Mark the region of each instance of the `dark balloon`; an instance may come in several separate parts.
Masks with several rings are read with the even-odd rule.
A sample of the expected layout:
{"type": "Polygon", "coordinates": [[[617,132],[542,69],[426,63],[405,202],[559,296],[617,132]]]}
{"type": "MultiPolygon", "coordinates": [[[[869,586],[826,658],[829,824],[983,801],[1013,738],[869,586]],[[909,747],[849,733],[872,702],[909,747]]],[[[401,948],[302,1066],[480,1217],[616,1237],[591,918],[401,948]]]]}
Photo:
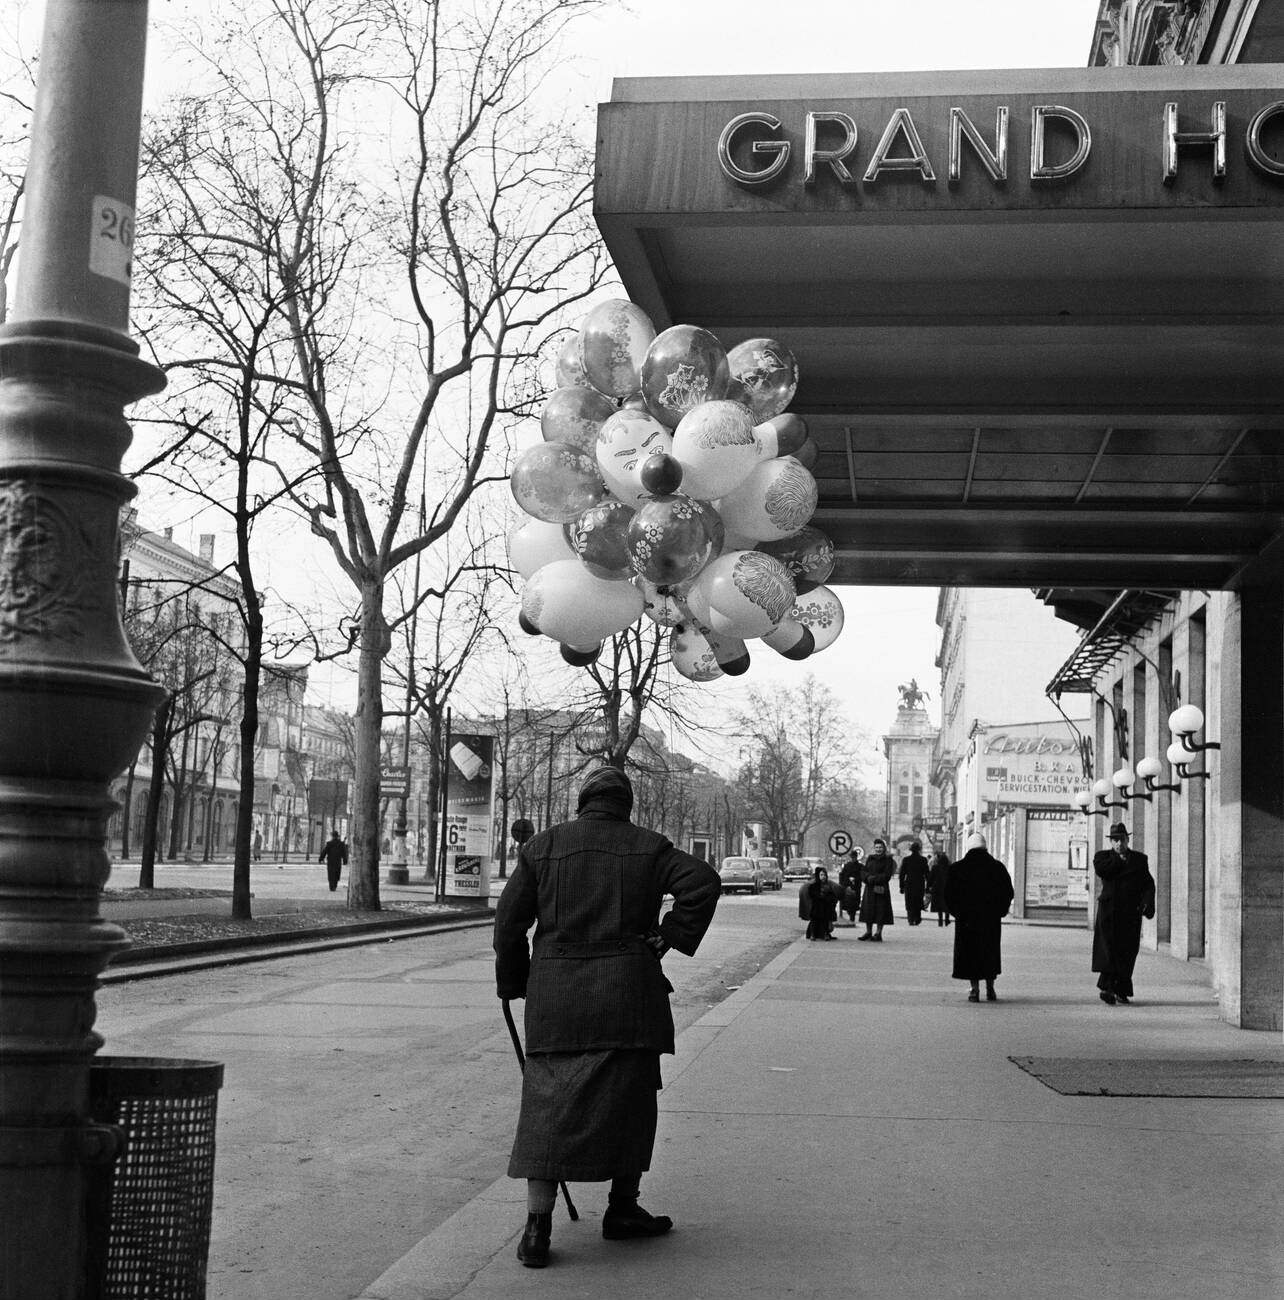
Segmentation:
{"type": "Polygon", "coordinates": [[[677,584],[695,576],[715,555],[708,510],[705,504],[679,494],[644,502],[628,527],[628,547],[634,571],[657,586],[677,584]]]}
{"type": "Polygon", "coordinates": [[[776,433],[778,447],[777,456],[796,455],[808,437],[807,425],[802,418],[792,413],[786,413],[775,416],[764,422],[772,427],[776,433]]]}
{"type": "Polygon", "coordinates": [[[566,663],[573,667],[586,667],[596,661],[601,651],[601,645],[588,649],[579,649],[562,643],[560,647],[560,655],[566,663]]]}
{"type": "Polygon", "coordinates": [[[649,411],[668,428],[673,429],[688,412],[704,402],[724,398],[730,378],[726,352],[713,334],[699,327],[684,324],[671,327],[657,335],[651,343],[641,367],[641,389],[649,411]]]}
{"type": "Polygon", "coordinates": [[[793,454],[798,461],[809,470],[813,469],[818,459],[819,453],[818,445],[808,436],[793,454]]]}
{"type": "Polygon", "coordinates": [[[674,456],[664,453],[655,453],[642,464],[640,475],[642,486],[649,492],[657,496],[671,495],[679,489],[683,474],[681,463],[674,456]]]}
{"type": "Polygon", "coordinates": [[[636,512],[618,500],[606,500],[592,506],[572,521],[564,525],[564,534],[569,545],[588,570],[596,577],[616,581],[631,579],[634,575],[628,545],[629,527],[636,512]]]}

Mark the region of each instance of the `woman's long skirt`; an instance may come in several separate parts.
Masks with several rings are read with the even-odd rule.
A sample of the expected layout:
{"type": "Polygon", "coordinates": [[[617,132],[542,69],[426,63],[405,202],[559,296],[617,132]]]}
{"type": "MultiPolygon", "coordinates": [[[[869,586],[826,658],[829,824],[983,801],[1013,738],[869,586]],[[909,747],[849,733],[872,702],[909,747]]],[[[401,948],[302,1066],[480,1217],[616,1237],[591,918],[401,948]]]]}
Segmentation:
{"type": "Polygon", "coordinates": [[[594,1051],[532,1054],[526,1060],[518,1125],[508,1169],[509,1177],[570,1181],[601,1181],[649,1170],[657,1126],[657,1095],[661,1085],[659,1054],[651,1049],[607,1049],[594,1051]]]}

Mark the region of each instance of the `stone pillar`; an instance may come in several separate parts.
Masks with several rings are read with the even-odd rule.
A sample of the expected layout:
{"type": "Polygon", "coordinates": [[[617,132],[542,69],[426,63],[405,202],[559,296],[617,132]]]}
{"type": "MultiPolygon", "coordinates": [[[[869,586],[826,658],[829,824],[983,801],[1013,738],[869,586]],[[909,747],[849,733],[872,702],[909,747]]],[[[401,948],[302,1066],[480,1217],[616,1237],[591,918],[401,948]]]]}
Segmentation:
{"type": "Polygon", "coordinates": [[[1284,696],[1284,590],[1275,586],[1248,589],[1228,600],[1222,642],[1220,708],[1207,710],[1210,736],[1223,746],[1210,757],[1217,774],[1220,860],[1214,953],[1222,1016],[1245,1029],[1284,1030],[1284,696]]]}
{"type": "Polygon", "coordinates": [[[0,1297],[68,1300],[85,1295],[85,1169],[110,1146],[110,1134],[87,1123],[88,1066],[102,1040],[93,1031],[98,974],[126,938],[99,915],[99,893],[110,871],[103,838],[111,811],[110,783],[135,754],[163,693],[138,666],[122,633],[116,582],[120,509],[135,493],[119,469],[131,435],[123,407],[164,385],[158,370],[140,360],[127,332],[146,8],[144,0],[49,0],[46,10],[14,319],[0,329],[0,820],[0,1207],[0,1297]]]}

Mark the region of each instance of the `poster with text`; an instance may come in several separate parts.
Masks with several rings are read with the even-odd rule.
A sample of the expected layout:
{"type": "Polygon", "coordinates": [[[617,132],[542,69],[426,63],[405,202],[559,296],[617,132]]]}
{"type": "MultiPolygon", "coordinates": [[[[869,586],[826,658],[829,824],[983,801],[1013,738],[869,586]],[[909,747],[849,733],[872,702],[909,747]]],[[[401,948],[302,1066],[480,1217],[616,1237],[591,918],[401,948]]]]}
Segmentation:
{"type": "Polygon", "coordinates": [[[446,871],[444,893],[449,897],[489,898],[490,886],[494,785],[493,777],[494,737],[485,735],[452,734],[448,757],[445,830],[446,871]]]}

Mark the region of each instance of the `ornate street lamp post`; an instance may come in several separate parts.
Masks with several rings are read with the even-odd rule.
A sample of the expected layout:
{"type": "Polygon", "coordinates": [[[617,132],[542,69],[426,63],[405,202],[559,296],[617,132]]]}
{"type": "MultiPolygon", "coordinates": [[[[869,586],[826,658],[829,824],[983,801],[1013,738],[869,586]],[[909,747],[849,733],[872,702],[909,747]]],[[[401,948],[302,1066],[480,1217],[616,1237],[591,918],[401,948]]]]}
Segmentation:
{"type": "Polygon", "coordinates": [[[113,806],[108,786],[136,752],[163,694],[133,658],[121,626],[117,584],[118,518],[135,489],[119,472],[131,435],[124,406],[163,387],[161,373],[141,360],[127,330],[146,17],[146,0],[47,0],[14,314],[0,330],[0,1207],[0,1296],[68,1300],[85,1295],[85,1171],[109,1147],[109,1133],[87,1122],[90,1060],[102,1041],[93,1031],[98,975],[126,936],[99,916],[99,894],[109,872],[104,830],[113,806]]]}

